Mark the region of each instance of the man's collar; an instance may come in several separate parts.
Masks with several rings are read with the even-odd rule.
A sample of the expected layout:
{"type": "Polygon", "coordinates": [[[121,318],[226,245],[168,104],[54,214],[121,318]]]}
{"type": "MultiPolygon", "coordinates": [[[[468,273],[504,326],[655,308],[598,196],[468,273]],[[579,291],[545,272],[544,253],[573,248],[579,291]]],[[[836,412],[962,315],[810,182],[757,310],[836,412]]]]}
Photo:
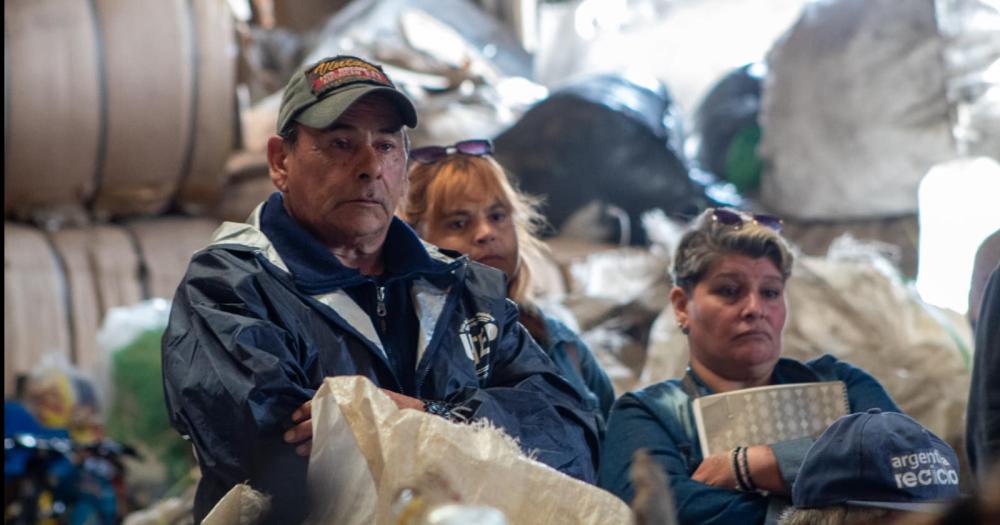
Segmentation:
{"type": "MultiPolygon", "coordinates": [[[[295,283],[300,289],[310,294],[318,294],[355,285],[372,280],[355,269],[344,266],[330,251],[326,246],[290,216],[284,208],[282,193],[274,192],[265,203],[260,216],[260,229],[270,239],[278,253],[287,265],[295,283]]],[[[393,277],[420,274],[434,274],[445,273],[451,266],[431,257],[414,231],[399,218],[393,217],[383,245],[382,256],[384,271],[383,277],[393,277]]]]}

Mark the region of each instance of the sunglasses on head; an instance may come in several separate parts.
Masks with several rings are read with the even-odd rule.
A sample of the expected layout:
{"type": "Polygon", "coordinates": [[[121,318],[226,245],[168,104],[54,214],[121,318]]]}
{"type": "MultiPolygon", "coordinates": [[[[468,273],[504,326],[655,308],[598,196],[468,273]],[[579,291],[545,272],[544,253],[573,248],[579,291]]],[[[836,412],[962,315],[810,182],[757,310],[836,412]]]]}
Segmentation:
{"type": "Polygon", "coordinates": [[[410,152],[410,159],[422,163],[432,163],[440,160],[451,154],[456,153],[473,156],[480,156],[491,155],[493,152],[493,145],[491,141],[487,139],[462,140],[450,146],[428,146],[415,149],[410,152]]]}
{"type": "MultiPolygon", "coordinates": [[[[742,214],[732,211],[716,207],[713,211],[713,220],[724,225],[740,228],[746,220],[742,214]]],[[[752,217],[752,221],[775,231],[780,232],[783,226],[783,220],[774,216],[762,214],[755,214],[750,217],[752,217]]]]}

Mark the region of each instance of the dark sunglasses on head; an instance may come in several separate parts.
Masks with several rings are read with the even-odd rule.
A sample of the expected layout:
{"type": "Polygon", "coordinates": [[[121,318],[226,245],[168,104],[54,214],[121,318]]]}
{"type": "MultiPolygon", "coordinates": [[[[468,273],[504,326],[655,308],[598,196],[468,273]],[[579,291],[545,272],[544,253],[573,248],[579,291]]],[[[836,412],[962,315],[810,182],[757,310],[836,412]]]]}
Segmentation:
{"type": "MultiPolygon", "coordinates": [[[[713,211],[713,220],[725,225],[739,228],[747,221],[740,213],[716,207],[713,211]]],[[[783,226],[783,220],[774,216],[762,214],[754,214],[752,217],[753,222],[773,230],[780,232],[783,226]]]]}
{"type": "Polygon", "coordinates": [[[453,153],[458,153],[473,156],[480,156],[491,155],[493,152],[493,145],[491,141],[487,139],[473,139],[458,142],[450,146],[428,146],[415,149],[410,152],[410,159],[422,163],[432,163],[442,159],[453,153]]]}

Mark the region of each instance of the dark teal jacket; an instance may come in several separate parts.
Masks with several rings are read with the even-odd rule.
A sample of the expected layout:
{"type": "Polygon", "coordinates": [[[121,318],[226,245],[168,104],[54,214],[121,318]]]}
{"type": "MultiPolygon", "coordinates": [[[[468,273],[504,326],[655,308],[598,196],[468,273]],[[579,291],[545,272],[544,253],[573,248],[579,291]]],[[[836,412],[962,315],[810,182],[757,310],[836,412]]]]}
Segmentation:
{"type": "MultiPolygon", "coordinates": [[[[646,448],[668,477],[674,495],[680,525],[763,525],[767,516],[775,517],[788,502],[785,498],[766,496],[710,486],[691,479],[702,458],[691,406],[692,398],[685,392],[680,379],[671,379],[622,396],[613,407],[604,439],[599,472],[599,485],[629,503],[634,495],[628,474],[634,452],[640,448],[646,448]]],[[[846,383],[851,412],[861,412],[871,408],[879,408],[885,411],[900,411],[883,387],[868,373],[828,355],[804,363],[785,358],[779,360],[773,373],[773,384],[795,383],[840,380],[846,383]]],[[[790,441],[771,444],[787,486],[790,490],[812,438],[803,438],[790,441]]],[[[714,393],[692,373],[701,396],[714,393]]]]}

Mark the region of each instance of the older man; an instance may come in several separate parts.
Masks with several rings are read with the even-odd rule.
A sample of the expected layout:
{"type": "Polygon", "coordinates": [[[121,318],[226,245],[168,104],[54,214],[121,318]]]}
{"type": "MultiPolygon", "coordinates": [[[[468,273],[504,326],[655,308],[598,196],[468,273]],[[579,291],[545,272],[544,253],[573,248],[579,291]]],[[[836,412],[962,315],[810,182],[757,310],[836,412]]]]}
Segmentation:
{"type": "Polygon", "coordinates": [[[503,428],[550,466],[588,482],[595,478],[596,422],[517,320],[516,307],[506,299],[504,274],[424,243],[393,213],[406,188],[407,139],[404,128],[416,126],[416,110],[379,67],[356,57],[338,56],[321,61],[296,74],[285,87],[276,134],[268,142],[269,173],[278,191],[258,207],[245,224],[224,223],[208,247],[194,255],[175,297],[169,325],[163,340],[163,368],[168,409],[175,427],[194,442],[203,476],[196,495],[195,518],[198,522],[229,488],[244,481],[273,496],[270,523],[300,522],[306,511],[305,475],[311,440],[310,399],[325,376],[363,375],[381,387],[400,407],[427,411],[458,421],[486,419],[503,428]]]}

